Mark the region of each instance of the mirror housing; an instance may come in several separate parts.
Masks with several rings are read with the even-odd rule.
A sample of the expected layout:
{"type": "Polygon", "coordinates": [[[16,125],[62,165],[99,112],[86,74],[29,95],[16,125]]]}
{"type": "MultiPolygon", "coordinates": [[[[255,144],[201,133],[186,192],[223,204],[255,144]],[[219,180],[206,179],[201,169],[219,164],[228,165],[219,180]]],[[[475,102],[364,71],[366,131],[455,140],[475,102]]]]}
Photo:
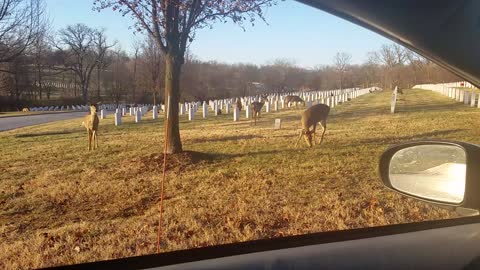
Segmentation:
{"type": "MultiPolygon", "coordinates": [[[[385,186],[390,189],[398,193],[423,201],[442,206],[452,207],[456,209],[466,208],[467,209],[480,210],[480,147],[476,145],[468,143],[442,140],[426,140],[424,141],[414,141],[401,144],[390,147],[381,155],[379,167],[380,176],[385,186]],[[461,148],[465,153],[466,166],[465,185],[463,200],[457,202],[436,200],[429,197],[402,190],[392,185],[391,172],[390,173],[391,168],[390,164],[394,156],[401,151],[416,146],[447,146],[461,148]]],[[[430,176],[431,178],[435,176],[430,176]]]]}

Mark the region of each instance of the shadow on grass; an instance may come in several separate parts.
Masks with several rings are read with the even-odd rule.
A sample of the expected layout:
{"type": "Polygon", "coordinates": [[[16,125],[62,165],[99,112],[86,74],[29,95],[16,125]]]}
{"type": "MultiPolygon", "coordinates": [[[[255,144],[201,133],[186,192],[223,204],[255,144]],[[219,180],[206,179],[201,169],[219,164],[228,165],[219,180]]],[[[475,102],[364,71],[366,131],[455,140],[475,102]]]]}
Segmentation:
{"type": "MultiPolygon", "coordinates": [[[[451,103],[433,104],[430,102],[417,102],[411,105],[403,102],[414,102],[410,100],[404,101],[403,99],[401,103],[397,103],[396,110],[396,114],[403,113],[411,113],[429,111],[440,111],[445,112],[452,111],[456,112],[469,108],[461,103],[451,103]]],[[[350,108],[346,111],[340,111],[332,114],[332,117],[339,118],[362,117],[380,115],[390,115],[390,105],[371,106],[369,107],[368,103],[356,104],[355,103],[355,107],[350,108]]]]}
{"type": "Polygon", "coordinates": [[[276,154],[280,154],[284,155],[288,153],[289,154],[294,154],[297,152],[301,153],[307,149],[315,149],[313,148],[304,148],[300,146],[296,148],[298,149],[285,149],[271,150],[257,151],[253,151],[241,153],[219,153],[211,154],[217,161],[226,160],[227,160],[231,158],[246,157],[256,157],[269,155],[276,154]]]}
{"type": "Polygon", "coordinates": [[[225,142],[230,141],[243,140],[259,138],[264,138],[263,136],[253,135],[243,135],[239,136],[229,136],[214,138],[197,138],[190,141],[190,142],[195,143],[201,143],[210,142],[208,143],[217,142],[225,142]]]}
{"type": "Polygon", "coordinates": [[[430,132],[408,136],[400,136],[396,137],[394,136],[379,138],[367,139],[360,141],[359,145],[370,144],[377,144],[394,143],[398,143],[404,141],[408,141],[426,139],[438,136],[446,135],[450,134],[467,130],[468,129],[452,129],[450,130],[445,130],[430,132]]]}
{"type": "Polygon", "coordinates": [[[71,134],[75,132],[72,131],[59,131],[55,132],[48,132],[32,133],[18,134],[13,137],[18,138],[27,138],[34,137],[47,136],[58,135],[62,135],[71,134]]]}

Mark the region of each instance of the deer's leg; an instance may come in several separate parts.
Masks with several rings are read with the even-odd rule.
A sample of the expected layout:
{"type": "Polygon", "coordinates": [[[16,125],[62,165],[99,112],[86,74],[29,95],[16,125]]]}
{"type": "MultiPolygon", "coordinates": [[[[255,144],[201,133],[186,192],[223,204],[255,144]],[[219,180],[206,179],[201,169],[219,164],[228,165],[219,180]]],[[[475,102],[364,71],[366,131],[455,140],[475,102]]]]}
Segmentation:
{"type": "Polygon", "coordinates": [[[306,142],[309,147],[312,147],[312,135],[310,129],[306,129],[308,130],[304,133],[304,138],[306,142]]]}
{"type": "Polygon", "coordinates": [[[303,134],[303,129],[302,131],[301,129],[300,134],[297,141],[295,145],[296,148],[298,144],[298,143],[301,139],[303,134]]]}
{"type": "Polygon", "coordinates": [[[92,133],[90,129],[87,129],[88,139],[88,149],[90,152],[91,148],[92,134],[92,133]]]}
{"type": "Polygon", "coordinates": [[[323,130],[321,138],[320,145],[323,141],[324,135],[327,127],[326,122],[326,120],[323,120],[322,119],[321,124],[323,128],[323,130]]]}
{"type": "Polygon", "coordinates": [[[93,130],[93,148],[94,150],[98,148],[98,142],[96,130],[93,130]]]}
{"type": "Polygon", "coordinates": [[[316,122],[313,126],[313,129],[312,134],[313,138],[312,142],[313,140],[313,145],[317,144],[316,143],[316,128],[317,124],[316,122]]]}

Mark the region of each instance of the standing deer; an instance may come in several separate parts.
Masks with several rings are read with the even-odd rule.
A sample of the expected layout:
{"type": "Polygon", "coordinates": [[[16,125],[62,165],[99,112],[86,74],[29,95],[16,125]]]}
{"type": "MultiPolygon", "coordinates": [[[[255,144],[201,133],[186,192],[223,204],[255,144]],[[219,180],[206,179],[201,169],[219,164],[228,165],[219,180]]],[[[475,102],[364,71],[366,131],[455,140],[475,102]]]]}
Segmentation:
{"type": "Polygon", "coordinates": [[[251,105],[251,106],[253,113],[253,117],[255,125],[256,125],[257,116],[258,117],[260,117],[260,113],[266,101],[268,102],[268,100],[266,97],[262,97],[260,102],[253,102],[251,105]]]}
{"type": "Polygon", "coordinates": [[[323,131],[319,145],[323,142],[323,138],[326,130],[326,122],[330,109],[330,107],[324,104],[317,104],[305,110],[302,114],[301,122],[302,126],[302,130],[295,146],[297,145],[303,135],[308,146],[312,148],[312,134],[313,136],[313,144],[317,143],[316,142],[315,136],[316,128],[317,124],[320,122],[323,128],[323,131]],[[313,129],[311,131],[310,129],[313,125],[313,129]]]}
{"type": "Polygon", "coordinates": [[[98,146],[97,131],[98,131],[99,119],[96,113],[97,113],[97,109],[95,105],[91,105],[90,108],[90,114],[85,116],[81,126],[83,126],[87,129],[88,143],[88,151],[92,150],[92,139],[93,141],[93,150],[94,150],[99,147],[98,146]]]}
{"type": "Polygon", "coordinates": [[[236,101],[236,108],[240,109],[239,110],[239,112],[241,112],[242,106],[242,102],[241,104],[240,98],[237,98],[236,101]]]}
{"type": "Polygon", "coordinates": [[[303,103],[303,106],[305,106],[305,101],[298,96],[293,95],[289,95],[285,97],[284,101],[287,105],[288,108],[290,103],[294,103],[295,104],[295,108],[297,108],[297,104],[299,103],[303,103]]]}

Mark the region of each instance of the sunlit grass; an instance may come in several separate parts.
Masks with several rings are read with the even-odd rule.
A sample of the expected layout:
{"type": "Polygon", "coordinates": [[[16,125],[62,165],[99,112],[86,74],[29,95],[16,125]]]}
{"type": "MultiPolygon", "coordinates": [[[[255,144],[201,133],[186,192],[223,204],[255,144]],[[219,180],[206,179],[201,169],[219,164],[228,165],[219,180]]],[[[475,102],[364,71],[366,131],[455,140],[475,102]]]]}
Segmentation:
{"type": "MultiPolygon", "coordinates": [[[[246,119],[234,124],[232,115],[211,116],[205,121],[199,112],[192,123],[182,116],[181,133],[184,149],[210,154],[212,161],[172,169],[167,175],[163,251],[282,236],[456,217],[454,213],[403,197],[385,189],[380,182],[377,169],[379,156],[388,145],[423,138],[438,138],[480,143],[478,119],[480,110],[466,106],[429,91],[406,90],[397,103],[397,115],[390,114],[390,91],[369,94],[332,109],[323,145],[310,149],[304,145],[294,146],[300,125],[300,110],[283,110],[277,113],[264,114],[255,127],[246,119]],[[273,130],[275,117],[283,119],[282,130],[273,130]]],[[[100,123],[98,152],[87,152],[86,131],[80,125],[81,119],[61,121],[0,133],[0,236],[0,268],[12,269],[50,266],[155,253],[161,169],[145,162],[149,156],[163,151],[163,120],[151,120],[148,114],[140,124],[135,124],[132,117],[125,117],[123,126],[115,127],[111,115],[100,123]]]]}

